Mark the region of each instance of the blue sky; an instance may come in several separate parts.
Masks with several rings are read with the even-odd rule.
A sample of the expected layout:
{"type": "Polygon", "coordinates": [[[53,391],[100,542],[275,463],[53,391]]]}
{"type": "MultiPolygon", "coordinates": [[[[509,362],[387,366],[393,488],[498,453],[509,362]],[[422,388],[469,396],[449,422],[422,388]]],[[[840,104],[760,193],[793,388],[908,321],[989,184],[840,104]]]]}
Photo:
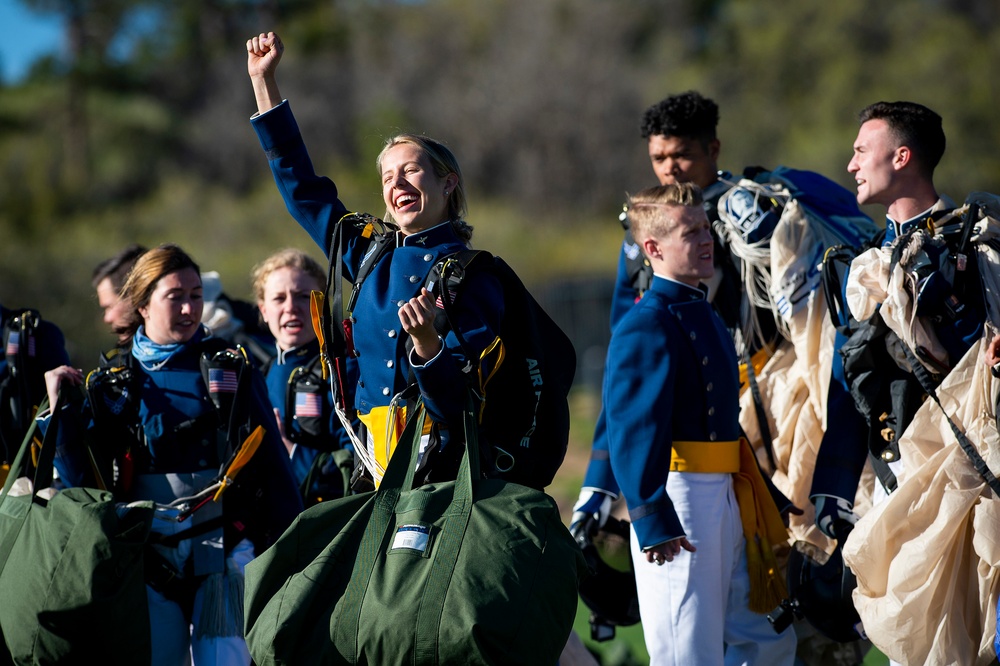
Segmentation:
{"type": "Polygon", "coordinates": [[[56,14],[42,14],[28,10],[20,0],[0,0],[0,26],[4,27],[5,37],[0,43],[0,76],[5,83],[15,83],[26,74],[32,63],[40,57],[57,51],[62,48],[63,32],[61,21],[56,14]]]}

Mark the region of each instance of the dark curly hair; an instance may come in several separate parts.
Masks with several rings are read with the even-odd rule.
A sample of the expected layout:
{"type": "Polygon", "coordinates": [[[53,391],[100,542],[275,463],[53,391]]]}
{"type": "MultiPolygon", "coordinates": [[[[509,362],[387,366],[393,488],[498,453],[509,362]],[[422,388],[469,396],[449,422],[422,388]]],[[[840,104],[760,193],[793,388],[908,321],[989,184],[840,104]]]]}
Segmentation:
{"type": "Polygon", "coordinates": [[[882,101],[869,105],[859,112],[859,125],[872,120],[885,120],[891,133],[899,145],[909,147],[925,175],[931,177],[945,150],[946,142],[940,115],[925,106],[916,103],[903,101],[891,102],[882,101]]]}
{"type": "Polygon", "coordinates": [[[707,149],[707,144],[716,138],[716,129],[719,119],[718,105],[712,100],[703,96],[695,90],[670,96],[653,105],[646,110],[642,118],[641,129],[642,138],[647,139],[651,136],[657,135],[672,136],[698,139],[707,149]]]}

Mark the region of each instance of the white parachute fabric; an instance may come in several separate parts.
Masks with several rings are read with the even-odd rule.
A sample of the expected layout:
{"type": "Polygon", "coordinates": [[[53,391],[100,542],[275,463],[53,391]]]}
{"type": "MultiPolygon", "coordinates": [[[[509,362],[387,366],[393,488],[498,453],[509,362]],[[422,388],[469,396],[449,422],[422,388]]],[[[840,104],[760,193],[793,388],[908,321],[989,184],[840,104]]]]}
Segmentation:
{"type": "MultiPolygon", "coordinates": [[[[880,650],[900,663],[955,664],[989,664],[994,660],[993,641],[996,631],[996,606],[1000,589],[1000,501],[975,469],[953,433],[944,413],[963,431],[995,475],[1000,469],[1000,437],[997,432],[996,405],[1000,384],[983,361],[983,353],[997,331],[1000,314],[1000,255],[990,242],[1000,238],[1000,223],[991,215],[978,220],[973,237],[987,308],[985,335],[962,357],[936,390],[942,405],[927,399],[900,438],[899,445],[905,471],[900,475],[898,489],[860,519],[844,548],[844,559],[859,581],[853,597],[867,635],[880,650]]],[[[913,344],[923,333],[911,330],[916,323],[906,299],[912,300],[912,284],[897,265],[883,295],[872,289],[870,297],[884,300],[882,316],[899,338],[913,344]]],[[[858,284],[874,285],[888,263],[881,259],[860,262],[858,284]]],[[[957,217],[965,214],[966,207],[954,211],[957,217]]],[[[851,303],[851,308],[865,303],[859,299],[851,303]]]]}

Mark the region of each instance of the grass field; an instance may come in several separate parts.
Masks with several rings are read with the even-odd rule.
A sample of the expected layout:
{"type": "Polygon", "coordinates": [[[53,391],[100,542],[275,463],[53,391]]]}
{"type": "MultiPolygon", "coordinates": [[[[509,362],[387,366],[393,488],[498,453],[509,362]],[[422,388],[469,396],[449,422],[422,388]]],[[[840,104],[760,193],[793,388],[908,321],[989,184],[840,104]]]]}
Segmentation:
{"type": "MultiPolygon", "coordinates": [[[[586,647],[594,653],[602,666],[649,666],[649,657],[644,644],[641,625],[617,628],[615,638],[604,642],[596,642],[590,638],[589,609],[581,602],[578,608],[574,624],[574,630],[580,637],[586,647]]],[[[889,660],[876,648],[872,646],[861,662],[862,666],[888,666],[889,660]]],[[[809,660],[807,655],[799,654],[806,659],[799,663],[811,666],[827,666],[814,660],[809,660]]]]}

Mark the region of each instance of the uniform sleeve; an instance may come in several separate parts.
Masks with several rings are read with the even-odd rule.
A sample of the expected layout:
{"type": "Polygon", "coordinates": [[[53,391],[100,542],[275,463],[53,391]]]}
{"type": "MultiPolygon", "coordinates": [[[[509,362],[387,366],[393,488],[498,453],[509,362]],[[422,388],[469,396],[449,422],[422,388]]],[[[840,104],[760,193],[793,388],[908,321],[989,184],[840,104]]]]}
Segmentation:
{"type": "Polygon", "coordinates": [[[670,337],[653,309],[640,307],[623,320],[613,332],[604,383],[604,394],[611,468],[629,508],[629,514],[641,547],[645,548],[686,535],[665,489],[671,454],[673,409],[676,382],[670,337]]]}
{"type": "Polygon", "coordinates": [[[834,343],[833,366],[829,384],[827,402],[827,428],[823,436],[817,456],[810,496],[827,495],[843,498],[853,502],[868,453],[868,426],[864,418],[858,411],[848,390],[843,369],[843,360],[839,351],[847,339],[838,331],[834,343]]]}
{"type": "MultiPolygon", "coordinates": [[[[278,189],[290,214],[329,258],[331,238],[337,222],[349,211],[339,198],[337,187],[331,179],[316,174],[288,101],[284,101],[276,107],[251,119],[251,123],[265,152],[278,189]]],[[[360,228],[345,228],[344,268],[347,277],[353,281],[362,258],[360,254],[367,248],[368,243],[360,243],[360,228]]]]}
{"type": "MultiPolygon", "coordinates": [[[[611,468],[607,432],[606,415],[603,405],[595,425],[591,454],[582,488],[593,488],[602,490],[616,497],[619,495],[619,488],[611,468]]],[[[626,251],[626,247],[631,236],[627,234],[620,249],[618,266],[611,303],[610,325],[612,332],[622,317],[636,304],[636,293],[628,277],[626,251]]]]}
{"type": "Polygon", "coordinates": [[[591,454],[582,487],[598,489],[616,497],[621,493],[611,466],[607,426],[606,413],[603,406],[596,421],[591,454]]]}
{"type": "Polygon", "coordinates": [[[627,235],[620,249],[618,267],[612,299],[610,324],[613,332],[616,325],[636,303],[636,292],[629,279],[627,268],[626,246],[631,237],[627,235]]]}
{"type": "MultiPolygon", "coordinates": [[[[57,410],[47,411],[37,417],[40,432],[46,435],[54,419],[59,419],[55,442],[56,447],[53,465],[59,477],[59,481],[63,487],[97,487],[96,477],[87,452],[85,440],[92,440],[95,428],[87,398],[72,400],[58,406],[57,410]]],[[[101,474],[109,483],[112,476],[111,459],[95,451],[95,459],[101,462],[101,474]]]]}

